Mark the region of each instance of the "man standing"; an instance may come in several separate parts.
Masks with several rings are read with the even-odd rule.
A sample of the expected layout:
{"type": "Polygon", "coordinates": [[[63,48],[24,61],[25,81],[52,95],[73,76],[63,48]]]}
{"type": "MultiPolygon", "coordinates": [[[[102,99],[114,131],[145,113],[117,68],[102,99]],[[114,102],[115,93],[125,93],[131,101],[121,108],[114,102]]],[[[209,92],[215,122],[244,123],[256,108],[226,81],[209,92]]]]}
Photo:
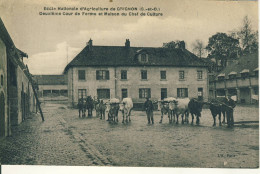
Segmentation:
{"type": "Polygon", "coordinates": [[[154,124],[153,113],[154,108],[153,104],[151,100],[148,99],[150,98],[146,98],[146,100],[144,104],[144,107],[146,111],[148,122],[149,125],[151,120],[153,125],[154,124]]]}
{"type": "Polygon", "coordinates": [[[227,107],[227,113],[226,111],[227,115],[227,121],[228,127],[233,127],[234,125],[234,123],[233,112],[236,105],[234,100],[232,99],[230,93],[228,96],[227,105],[230,107],[227,107]]]}

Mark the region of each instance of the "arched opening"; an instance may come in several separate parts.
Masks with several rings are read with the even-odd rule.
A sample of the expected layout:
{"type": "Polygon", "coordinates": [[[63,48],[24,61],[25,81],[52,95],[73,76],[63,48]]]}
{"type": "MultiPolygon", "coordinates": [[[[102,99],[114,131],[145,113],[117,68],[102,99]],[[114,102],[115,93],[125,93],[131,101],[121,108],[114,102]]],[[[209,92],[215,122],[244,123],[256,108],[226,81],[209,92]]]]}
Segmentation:
{"type": "Polygon", "coordinates": [[[1,92],[0,97],[0,134],[1,138],[3,136],[5,136],[5,97],[3,92],[1,92]]]}

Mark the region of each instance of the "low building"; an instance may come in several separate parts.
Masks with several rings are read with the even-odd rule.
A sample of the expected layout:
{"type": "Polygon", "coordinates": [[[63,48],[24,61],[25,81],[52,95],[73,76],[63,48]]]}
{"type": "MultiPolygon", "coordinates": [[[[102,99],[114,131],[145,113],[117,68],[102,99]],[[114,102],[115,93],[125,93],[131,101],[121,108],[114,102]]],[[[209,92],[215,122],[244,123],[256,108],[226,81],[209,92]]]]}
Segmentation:
{"type": "Polygon", "coordinates": [[[4,24],[0,17],[0,80],[0,136],[6,136],[11,135],[11,125],[16,125],[22,122],[32,112],[36,110],[36,105],[35,98],[32,87],[32,78],[27,66],[23,62],[23,58],[28,57],[27,54],[18,49],[17,49],[4,25],[4,24]]]}
{"type": "Polygon", "coordinates": [[[246,104],[254,103],[258,103],[259,95],[258,66],[258,53],[255,53],[242,56],[237,60],[230,63],[220,72],[215,75],[215,76],[211,78],[209,85],[209,93],[210,97],[214,98],[218,96],[226,96],[230,94],[236,99],[238,103],[248,103],[246,104]]]}
{"type": "Polygon", "coordinates": [[[144,103],[146,96],[154,100],[162,99],[166,97],[195,97],[208,98],[208,89],[207,64],[199,59],[199,58],[184,48],[186,47],[184,41],[179,48],[164,48],[142,47],[130,47],[130,41],[127,39],[124,46],[94,46],[91,39],[87,44],[87,45],[65,68],[64,72],[68,78],[68,95],[69,103],[75,106],[77,103],[79,98],[89,96],[102,99],[131,97],[134,103],[144,103]]]}
{"type": "Polygon", "coordinates": [[[38,96],[41,97],[47,97],[56,98],[60,96],[68,97],[66,96],[68,95],[67,88],[68,84],[67,83],[68,78],[64,75],[33,75],[34,82],[35,81],[38,85],[38,96]]]}

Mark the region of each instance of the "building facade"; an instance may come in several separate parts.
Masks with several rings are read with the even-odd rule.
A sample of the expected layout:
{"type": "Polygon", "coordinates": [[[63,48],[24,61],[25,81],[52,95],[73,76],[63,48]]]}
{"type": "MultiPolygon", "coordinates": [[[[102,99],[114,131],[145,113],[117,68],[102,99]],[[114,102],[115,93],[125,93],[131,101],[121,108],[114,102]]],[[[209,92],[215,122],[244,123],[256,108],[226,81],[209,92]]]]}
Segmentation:
{"type": "Polygon", "coordinates": [[[68,86],[67,82],[68,78],[64,75],[33,75],[34,82],[35,81],[38,85],[38,96],[41,97],[51,97],[56,98],[60,96],[62,96],[67,97],[68,93],[67,90],[68,86]]]}
{"type": "Polygon", "coordinates": [[[75,106],[77,103],[79,98],[89,96],[102,99],[117,98],[121,99],[127,97],[131,97],[134,103],[143,103],[146,97],[156,100],[171,97],[208,98],[208,89],[207,66],[205,63],[184,48],[159,48],[137,47],[130,47],[130,41],[126,40],[125,46],[93,46],[91,39],[87,45],[66,67],[64,72],[68,77],[68,93],[69,103],[75,106]]]}
{"type": "Polygon", "coordinates": [[[242,56],[237,60],[231,63],[224,69],[220,72],[210,78],[209,89],[209,95],[212,99],[218,96],[227,96],[228,94],[232,95],[235,100],[239,103],[245,103],[247,104],[258,103],[259,97],[259,91],[258,68],[258,53],[253,53],[246,55],[242,56]]]}
{"type": "Polygon", "coordinates": [[[30,113],[36,109],[35,98],[33,91],[32,86],[31,74],[30,74],[27,66],[23,62],[23,58],[28,57],[27,54],[16,48],[10,36],[5,27],[0,17],[0,78],[1,82],[0,83],[0,136],[6,136],[11,135],[11,126],[16,125],[22,122],[30,113]]]}

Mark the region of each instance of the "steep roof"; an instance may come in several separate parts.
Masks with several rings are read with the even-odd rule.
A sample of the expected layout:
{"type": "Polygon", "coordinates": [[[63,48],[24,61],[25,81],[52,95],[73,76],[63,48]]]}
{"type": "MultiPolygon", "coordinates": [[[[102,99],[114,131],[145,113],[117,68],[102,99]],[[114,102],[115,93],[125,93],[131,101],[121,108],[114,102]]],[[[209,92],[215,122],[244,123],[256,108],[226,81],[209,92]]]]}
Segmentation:
{"type": "Polygon", "coordinates": [[[241,72],[244,72],[249,71],[250,76],[255,74],[255,71],[258,67],[258,52],[255,53],[254,53],[242,56],[236,61],[232,63],[229,65],[218,74],[217,74],[216,78],[219,74],[224,74],[226,79],[228,79],[228,76],[231,72],[233,75],[236,71],[237,75],[235,76],[240,77],[241,77],[241,72]]]}
{"type": "Polygon", "coordinates": [[[31,75],[27,66],[20,60],[24,57],[27,57],[28,59],[28,55],[24,52],[17,48],[14,43],[5,26],[1,18],[0,19],[0,38],[4,43],[6,47],[7,57],[10,61],[16,65],[20,66],[20,67],[28,78],[31,80],[31,75]]]}
{"type": "Polygon", "coordinates": [[[142,47],[136,47],[114,46],[92,46],[91,49],[89,45],[88,45],[65,67],[64,74],[70,67],[81,66],[145,66],[181,66],[201,67],[205,67],[208,65],[203,61],[202,61],[196,56],[187,50],[169,48],[164,48],[142,47]],[[137,61],[137,55],[143,52],[148,53],[149,62],[144,64],[137,61]]]}
{"type": "Polygon", "coordinates": [[[38,85],[67,85],[67,78],[63,75],[33,75],[33,79],[35,80],[38,85]]]}

